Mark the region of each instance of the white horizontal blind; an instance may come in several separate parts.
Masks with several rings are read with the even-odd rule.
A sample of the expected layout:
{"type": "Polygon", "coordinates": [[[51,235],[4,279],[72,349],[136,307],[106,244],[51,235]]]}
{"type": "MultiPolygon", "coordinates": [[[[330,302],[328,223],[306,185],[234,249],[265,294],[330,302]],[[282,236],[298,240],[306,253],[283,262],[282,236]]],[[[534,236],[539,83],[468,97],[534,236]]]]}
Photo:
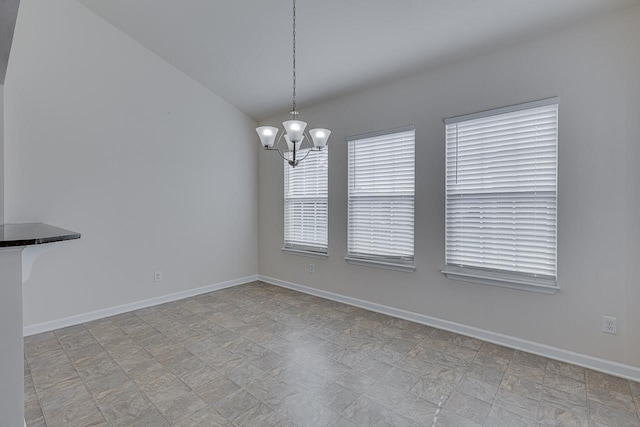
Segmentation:
{"type": "Polygon", "coordinates": [[[348,138],[348,257],[409,263],[413,262],[414,250],[415,148],[415,130],[411,127],[389,133],[370,136],[348,138]]]}
{"type": "Polygon", "coordinates": [[[553,99],[490,112],[475,114],[469,119],[449,119],[446,128],[446,262],[448,266],[483,270],[555,281],[557,236],[556,217],[557,207],[557,154],[558,108],[557,99],[553,99]]]}
{"type": "MultiPolygon", "coordinates": [[[[285,247],[322,252],[326,253],[328,246],[328,148],[318,151],[313,151],[294,168],[284,161],[284,233],[285,247]]],[[[297,157],[302,158],[307,155],[308,150],[302,150],[297,153],[297,157]]]]}

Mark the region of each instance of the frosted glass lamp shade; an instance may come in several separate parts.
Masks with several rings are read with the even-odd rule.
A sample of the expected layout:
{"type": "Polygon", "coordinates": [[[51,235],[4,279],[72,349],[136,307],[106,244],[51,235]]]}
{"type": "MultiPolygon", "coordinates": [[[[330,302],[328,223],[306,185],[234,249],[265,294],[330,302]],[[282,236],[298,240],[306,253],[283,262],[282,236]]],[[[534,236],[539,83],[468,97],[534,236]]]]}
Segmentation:
{"type": "Polygon", "coordinates": [[[256,127],[256,131],[260,138],[261,144],[264,148],[272,148],[274,144],[278,131],[277,127],[266,126],[256,127]]]}
{"type": "MultiPolygon", "coordinates": [[[[284,136],[289,152],[293,152],[294,144],[291,140],[288,134],[285,134],[284,136]]],[[[302,135],[300,140],[296,142],[295,143],[295,147],[297,153],[300,149],[301,144],[304,139],[304,135],[302,135]]]]}
{"type": "Polygon", "coordinates": [[[307,125],[307,123],[303,121],[297,120],[290,120],[282,123],[288,136],[290,141],[298,143],[302,141],[304,131],[307,125]]]}
{"type": "Polygon", "coordinates": [[[327,144],[328,139],[331,133],[331,131],[327,129],[321,128],[317,128],[310,131],[311,140],[312,138],[314,148],[320,149],[324,148],[327,144]]]}

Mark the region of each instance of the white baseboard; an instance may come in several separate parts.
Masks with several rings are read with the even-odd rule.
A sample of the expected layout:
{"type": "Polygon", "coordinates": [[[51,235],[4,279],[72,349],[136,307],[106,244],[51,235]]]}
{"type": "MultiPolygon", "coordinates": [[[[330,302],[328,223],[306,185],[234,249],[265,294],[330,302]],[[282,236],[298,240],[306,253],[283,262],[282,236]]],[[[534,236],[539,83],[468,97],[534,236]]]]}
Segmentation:
{"type": "Polygon", "coordinates": [[[462,324],[359,299],[338,294],[262,275],[253,275],[245,277],[166,295],[51,321],[25,326],[23,330],[24,336],[28,336],[103,318],[135,310],[178,300],[259,280],[274,285],[354,306],[456,333],[565,362],[635,381],[640,382],[640,367],[633,366],[574,352],[547,345],[462,324]]]}
{"type": "Polygon", "coordinates": [[[178,292],[109,308],[76,315],[61,319],[25,326],[23,329],[23,335],[28,336],[50,331],[87,322],[135,310],[175,301],[194,296],[239,285],[252,282],[258,280],[258,275],[244,277],[193,289],[178,292]]]}
{"type": "Polygon", "coordinates": [[[572,364],[635,381],[640,382],[640,367],[633,366],[574,352],[547,345],[466,325],[388,306],[338,294],[258,274],[258,280],[274,285],[373,311],[394,317],[403,319],[456,333],[511,348],[572,364]]]}

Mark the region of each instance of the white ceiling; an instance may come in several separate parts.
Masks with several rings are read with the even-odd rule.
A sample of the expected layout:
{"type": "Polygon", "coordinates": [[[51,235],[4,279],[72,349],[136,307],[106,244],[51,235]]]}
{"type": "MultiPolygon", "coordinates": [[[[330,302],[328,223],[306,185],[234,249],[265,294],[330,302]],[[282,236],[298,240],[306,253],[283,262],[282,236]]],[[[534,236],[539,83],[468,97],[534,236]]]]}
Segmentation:
{"type": "MultiPolygon", "coordinates": [[[[301,106],[355,91],[391,79],[543,34],[615,9],[640,4],[638,0],[297,0],[298,30],[298,99],[301,106]]],[[[291,0],[78,0],[139,42],[249,115],[259,120],[290,109],[291,87],[291,0]]]]}

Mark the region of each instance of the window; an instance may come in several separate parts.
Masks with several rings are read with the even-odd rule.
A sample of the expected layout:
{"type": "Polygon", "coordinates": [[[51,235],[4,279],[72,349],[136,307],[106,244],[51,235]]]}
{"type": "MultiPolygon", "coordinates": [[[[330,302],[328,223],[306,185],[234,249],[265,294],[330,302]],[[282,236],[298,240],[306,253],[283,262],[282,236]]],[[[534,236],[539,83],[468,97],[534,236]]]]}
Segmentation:
{"type": "Polygon", "coordinates": [[[409,271],[413,270],[414,251],[415,157],[415,133],[414,126],[405,128],[347,138],[348,142],[348,252],[347,261],[356,264],[363,264],[409,271]]]}
{"type": "Polygon", "coordinates": [[[545,100],[459,117],[446,120],[446,269],[444,273],[451,278],[549,293],[556,291],[556,251],[558,98],[545,100]]]}
{"type": "MultiPolygon", "coordinates": [[[[303,252],[316,253],[320,255],[327,253],[328,245],[328,147],[320,151],[314,151],[294,168],[284,161],[284,235],[285,249],[294,252],[303,252]]],[[[307,154],[308,150],[302,150],[298,153],[302,159],[307,154]]]]}

